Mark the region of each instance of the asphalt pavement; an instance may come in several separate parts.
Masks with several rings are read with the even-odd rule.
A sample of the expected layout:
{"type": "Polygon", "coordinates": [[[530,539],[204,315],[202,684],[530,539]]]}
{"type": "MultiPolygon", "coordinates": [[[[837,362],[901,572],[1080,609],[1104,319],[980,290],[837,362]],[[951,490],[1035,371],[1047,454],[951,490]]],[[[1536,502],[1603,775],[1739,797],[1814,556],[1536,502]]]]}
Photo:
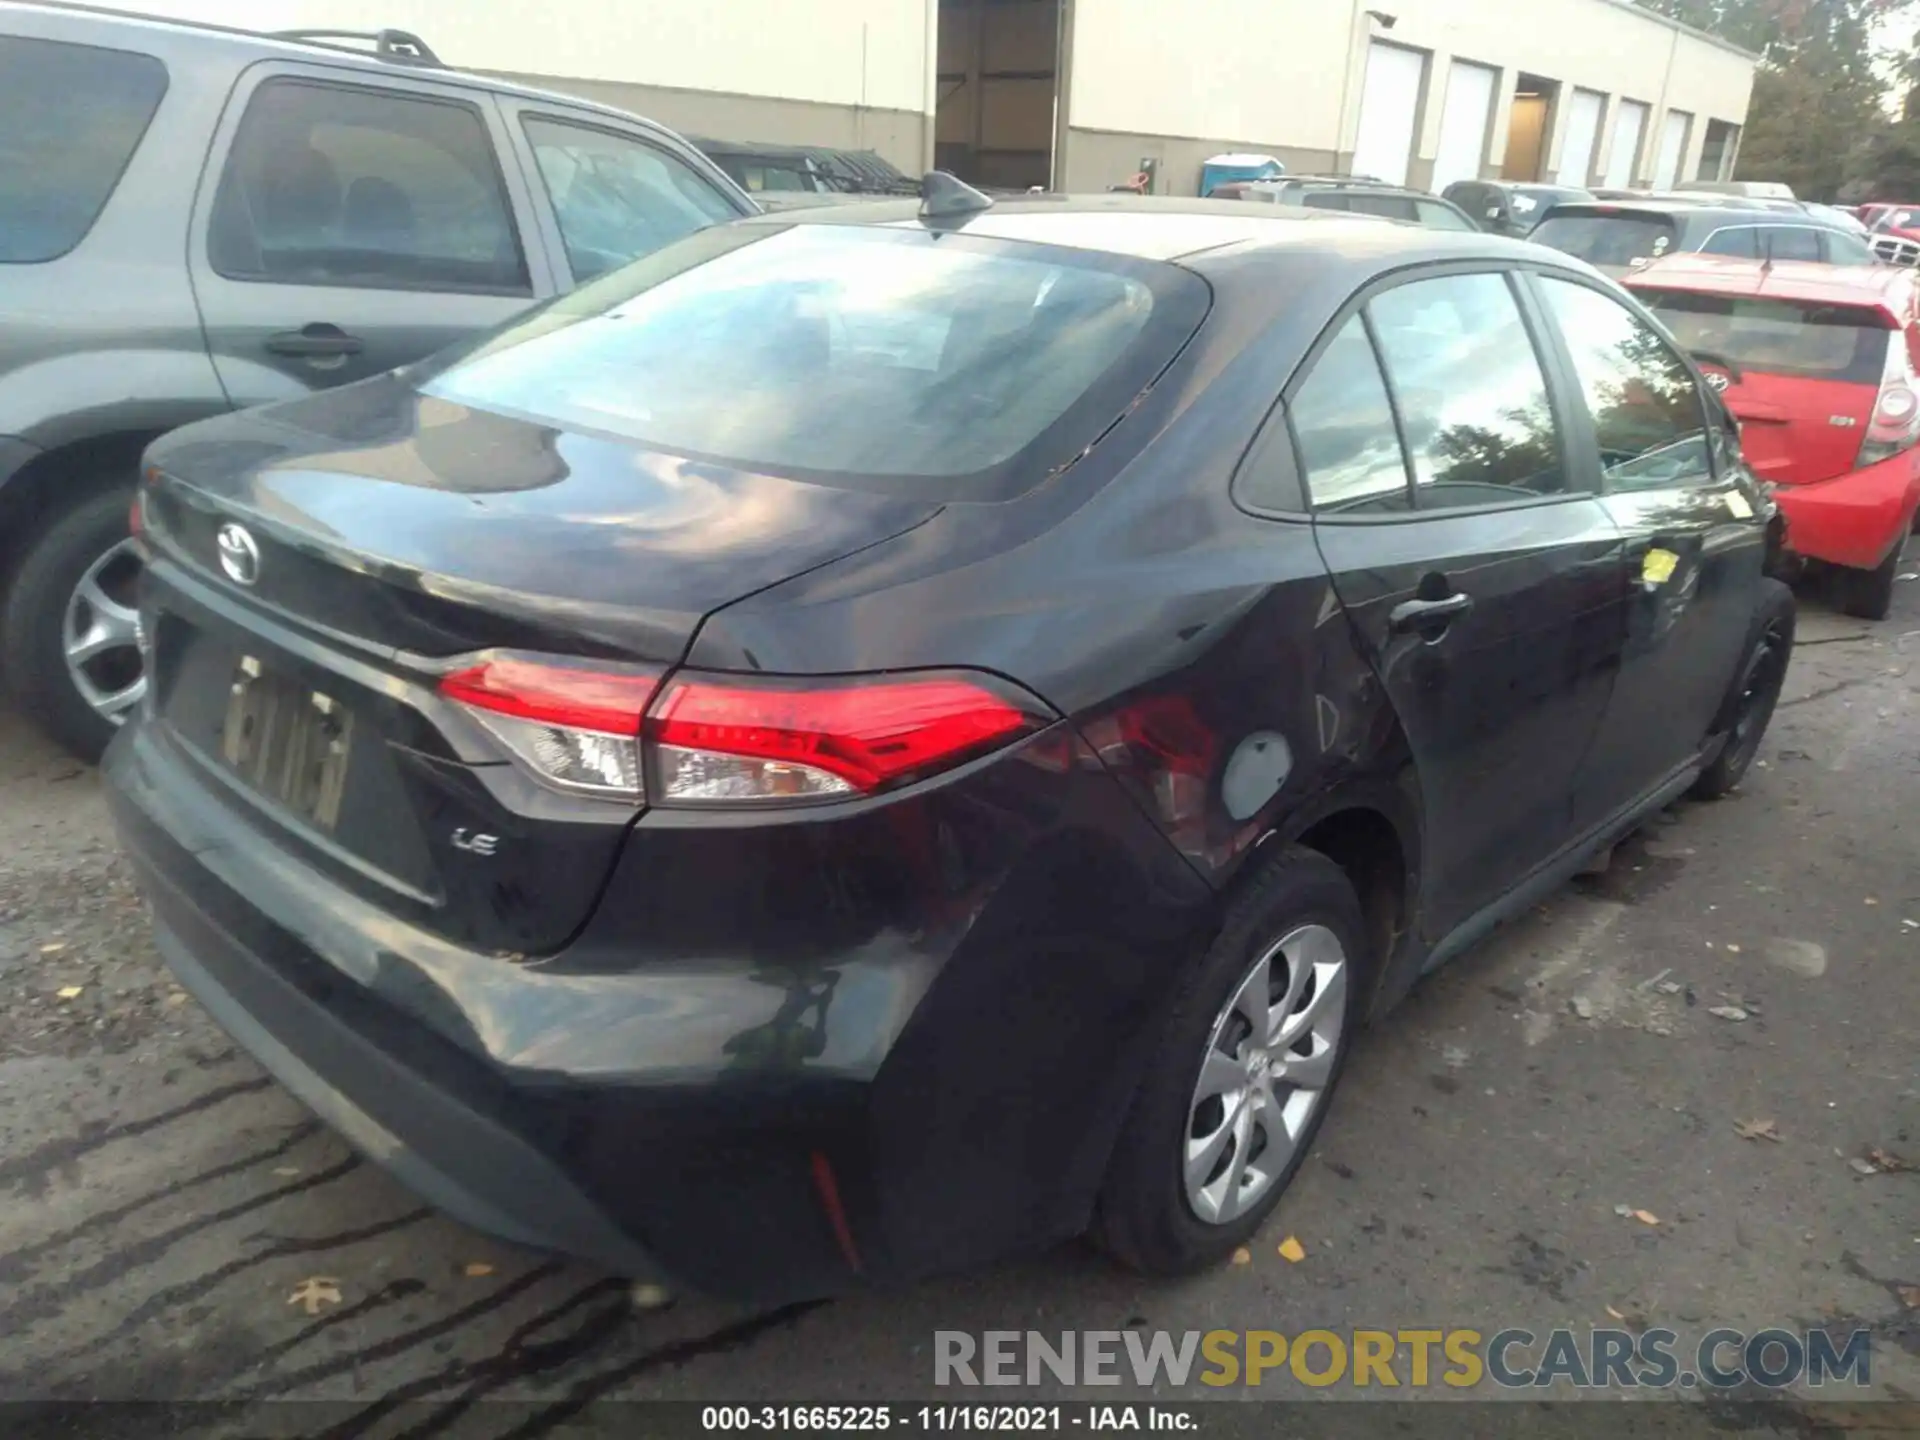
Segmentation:
{"type": "Polygon", "coordinates": [[[636,1311],[623,1280],[500,1245],[437,1216],[303,1112],[174,987],[154,954],[92,770],[69,762],[0,710],[0,1336],[0,1399],[325,1399],[337,1434],[541,1432],[600,1397],[852,1402],[935,1394],[934,1332],[1469,1327],[1865,1328],[1873,1338],[1871,1397],[1920,1396],[1920,1172],[1920,1062],[1920,583],[1904,584],[1895,618],[1874,626],[1803,601],[1801,644],[1759,768],[1729,801],[1681,805],[1617,851],[1607,872],[1575,883],[1436,977],[1362,1041],[1314,1156],[1242,1263],[1173,1285],[1124,1275],[1082,1245],[913,1288],[761,1313],[690,1297],[661,1312],[636,1311]]]}

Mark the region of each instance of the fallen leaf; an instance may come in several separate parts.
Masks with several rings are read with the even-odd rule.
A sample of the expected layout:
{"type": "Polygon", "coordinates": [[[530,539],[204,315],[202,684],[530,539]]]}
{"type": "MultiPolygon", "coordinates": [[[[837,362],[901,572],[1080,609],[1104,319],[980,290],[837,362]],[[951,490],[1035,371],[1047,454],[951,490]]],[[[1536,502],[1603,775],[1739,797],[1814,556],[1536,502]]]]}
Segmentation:
{"type": "Polygon", "coordinates": [[[1709,1007],[1708,1013],[1716,1017],[1732,1022],[1743,1022],[1749,1018],[1748,1011],[1738,1006],[1726,1005],[1722,1006],[1709,1007]]]}
{"type": "Polygon", "coordinates": [[[1858,1174],[1865,1176],[1871,1176],[1879,1173],[1877,1165],[1866,1159],[1856,1157],[1849,1160],[1849,1166],[1858,1174]]]}
{"type": "Polygon", "coordinates": [[[1868,1152],[1867,1158],[1881,1171],[1889,1173],[1903,1173],[1914,1169],[1914,1165],[1901,1157],[1876,1146],[1868,1152]]]}
{"type": "Polygon", "coordinates": [[[1306,1252],[1302,1244],[1296,1237],[1289,1235],[1278,1247],[1278,1254],[1284,1259],[1291,1263],[1298,1263],[1304,1260],[1306,1252]]]}
{"type": "Polygon", "coordinates": [[[300,1168],[296,1166],[280,1166],[271,1171],[274,1176],[284,1178],[297,1176],[301,1174],[300,1168]]]}
{"type": "Polygon", "coordinates": [[[56,954],[66,949],[65,942],[53,942],[40,946],[40,953],[44,955],[56,954]]]}
{"type": "Polygon", "coordinates": [[[1730,943],[1725,947],[1729,952],[1737,954],[1741,952],[1741,947],[1737,944],[1730,943]]]}
{"type": "Polygon", "coordinates": [[[1896,1293],[1903,1306],[1909,1309],[1920,1309],[1920,1285],[1899,1285],[1895,1287],[1896,1293]]]}
{"type": "Polygon", "coordinates": [[[78,998],[83,992],[84,986],[67,986],[61,988],[56,992],[58,997],[63,1000],[70,1000],[78,998]]]}
{"type": "Polygon", "coordinates": [[[1624,1314],[1613,1307],[1613,1306],[1609,1305],[1605,1307],[1606,1314],[1615,1320],[1624,1322],[1625,1318],[1624,1314]]]}
{"type": "Polygon", "coordinates": [[[341,1295],[338,1281],[330,1277],[315,1276],[302,1280],[288,1297],[288,1305],[302,1304],[309,1316],[317,1315],[325,1306],[341,1304],[341,1295]]]}
{"type": "Polygon", "coordinates": [[[165,1003],[166,1007],[176,1007],[184,1004],[189,997],[183,992],[175,992],[166,998],[165,1003]]]}
{"type": "Polygon", "coordinates": [[[1775,1121],[1770,1119],[1742,1122],[1736,1122],[1735,1127],[1736,1132],[1742,1139],[1751,1140],[1765,1139],[1779,1144],[1782,1138],[1777,1132],[1775,1121]]]}
{"type": "Polygon", "coordinates": [[[1637,1209],[1632,1212],[1633,1218],[1648,1226],[1657,1226],[1661,1223],[1658,1217],[1650,1212],[1643,1209],[1637,1209]]]}
{"type": "Polygon", "coordinates": [[[1240,1247],[1234,1251],[1231,1262],[1235,1265],[1247,1265],[1251,1263],[1252,1257],[1250,1250],[1245,1247],[1240,1247]]]}
{"type": "Polygon", "coordinates": [[[495,1268],[492,1264],[481,1262],[470,1262],[464,1266],[464,1275],[470,1278],[483,1278],[492,1274],[495,1268]]]}

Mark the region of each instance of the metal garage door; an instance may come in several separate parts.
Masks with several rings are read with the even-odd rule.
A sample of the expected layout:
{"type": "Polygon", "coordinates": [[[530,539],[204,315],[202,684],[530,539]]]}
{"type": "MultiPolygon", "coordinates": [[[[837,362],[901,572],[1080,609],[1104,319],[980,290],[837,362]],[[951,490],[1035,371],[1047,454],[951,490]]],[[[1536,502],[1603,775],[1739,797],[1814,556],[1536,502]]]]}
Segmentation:
{"type": "Polygon", "coordinates": [[[1665,116],[1654,180],[1655,189],[1671,190],[1679,180],[1690,128],[1691,116],[1684,112],[1670,111],[1665,116]]]}
{"type": "Polygon", "coordinates": [[[1359,125],[1352,167],[1355,174],[1370,175],[1395,184],[1405,184],[1409,173],[1425,58],[1422,53],[1372,41],[1368,54],[1359,125]]]}
{"type": "Polygon", "coordinates": [[[1647,121],[1649,107],[1641,102],[1623,100],[1619,103],[1614,123],[1610,154],[1605,179],[1606,186],[1614,188],[1630,187],[1633,183],[1638,156],[1647,121]]]}
{"type": "Polygon", "coordinates": [[[1451,68],[1442,117],[1439,143],[1431,189],[1437,192],[1456,181],[1480,179],[1485,157],[1497,71],[1480,65],[1455,60],[1451,68]]]}
{"type": "Polygon", "coordinates": [[[1588,185],[1591,181],[1604,101],[1602,95],[1591,91],[1575,89],[1570,99],[1564,128],[1561,157],[1557,169],[1557,177],[1560,184],[1581,187],[1588,185]]]}

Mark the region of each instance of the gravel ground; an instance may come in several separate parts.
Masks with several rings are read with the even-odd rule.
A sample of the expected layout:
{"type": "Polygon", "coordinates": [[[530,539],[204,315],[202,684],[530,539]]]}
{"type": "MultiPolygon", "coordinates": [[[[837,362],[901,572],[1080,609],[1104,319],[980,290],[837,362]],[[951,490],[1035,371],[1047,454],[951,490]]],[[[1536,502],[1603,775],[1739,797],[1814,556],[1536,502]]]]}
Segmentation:
{"type": "Polygon", "coordinates": [[[304,1114],[174,986],[155,956],[95,780],[0,711],[0,1197],[0,1398],[322,1398],[337,1401],[339,1434],[496,1433],[473,1401],[514,1397],[539,1429],[598,1397],[848,1401],[927,1394],[935,1329],[1163,1329],[1646,1324],[1871,1328],[1875,1398],[1920,1397],[1920,1173],[1861,1173],[1873,1151],[1920,1162],[1920,585],[1906,585],[1894,620],[1865,626],[1806,603],[1789,692],[1753,777],[1729,802],[1679,808],[1620,849],[1606,875],[1580,881],[1437,977],[1363,1041],[1316,1155],[1243,1264],[1170,1286],[1126,1277],[1080,1247],[907,1291],[756,1314],[696,1299],[637,1315],[619,1280],[504,1247],[436,1216],[304,1114]],[[310,1313],[288,1299],[312,1279],[328,1281],[310,1313]],[[1306,1250],[1297,1264],[1275,1253],[1289,1235],[1306,1250]],[[1735,1126],[1760,1120],[1777,1136],[1742,1137],[1735,1126]]]}

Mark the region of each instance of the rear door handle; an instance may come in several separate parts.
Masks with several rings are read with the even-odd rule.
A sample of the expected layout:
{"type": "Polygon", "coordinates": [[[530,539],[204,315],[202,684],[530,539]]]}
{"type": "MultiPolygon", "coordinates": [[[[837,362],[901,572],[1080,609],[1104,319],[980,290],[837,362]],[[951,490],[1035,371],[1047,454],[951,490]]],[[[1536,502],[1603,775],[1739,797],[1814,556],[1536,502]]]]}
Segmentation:
{"type": "Polygon", "coordinates": [[[1452,621],[1468,613],[1473,607],[1473,598],[1464,591],[1444,598],[1427,600],[1418,599],[1406,601],[1394,607],[1390,614],[1390,627],[1397,633],[1415,632],[1434,634],[1444,630],[1452,621]]]}
{"type": "Polygon", "coordinates": [[[278,355],[312,359],[344,357],[360,353],[364,348],[364,341],[329,324],[315,322],[295,331],[278,332],[268,337],[265,343],[267,351],[278,355]]]}

